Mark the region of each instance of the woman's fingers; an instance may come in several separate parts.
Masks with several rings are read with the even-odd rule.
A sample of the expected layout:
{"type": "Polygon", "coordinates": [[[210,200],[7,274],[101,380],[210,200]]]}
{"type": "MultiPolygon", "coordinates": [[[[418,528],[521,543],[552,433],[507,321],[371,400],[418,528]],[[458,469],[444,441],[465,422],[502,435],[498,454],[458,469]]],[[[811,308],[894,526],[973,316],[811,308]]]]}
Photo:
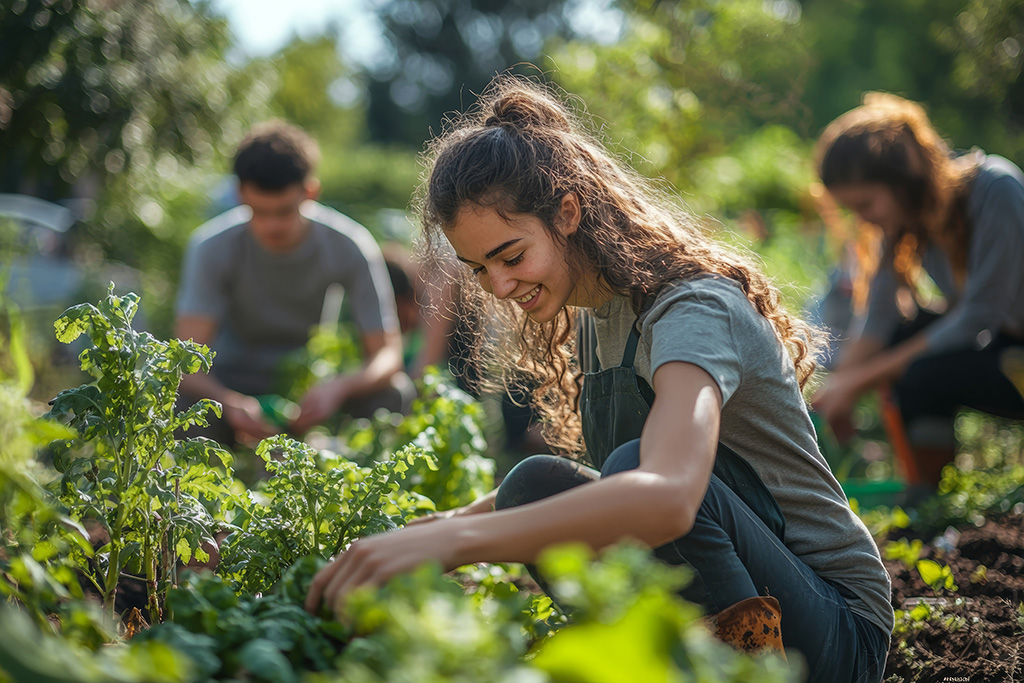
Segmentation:
{"type": "Polygon", "coordinates": [[[330,579],[325,587],[322,601],[338,612],[338,597],[357,585],[372,567],[362,548],[366,547],[356,540],[339,558],[340,568],[330,579]]]}
{"type": "Polygon", "coordinates": [[[384,558],[374,554],[372,544],[365,540],[353,542],[350,547],[315,576],[304,604],[305,608],[308,612],[315,613],[321,602],[327,604],[338,614],[344,596],[360,586],[368,584],[379,585],[385,582],[391,576],[385,572],[381,571],[384,558]]]}
{"type": "Polygon", "coordinates": [[[340,555],[320,570],[315,575],[304,603],[304,607],[310,614],[315,614],[323,597],[325,588],[334,576],[341,568],[341,561],[344,555],[340,555]]]}
{"type": "MultiPolygon", "coordinates": [[[[426,561],[435,560],[448,569],[454,561],[450,554],[446,525],[423,524],[416,528],[406,528],[357,540],[329,564],[318,572],[314,578],[305,601],[305,609],[314,614],[322,601],[338,612],[344,597],[359,587],[365,585],[380,586],[397,573],[412,569],[426,561]]],[[[437,519],[445,519],[457,513],[450,511],[439,513],[437,519]]]]}

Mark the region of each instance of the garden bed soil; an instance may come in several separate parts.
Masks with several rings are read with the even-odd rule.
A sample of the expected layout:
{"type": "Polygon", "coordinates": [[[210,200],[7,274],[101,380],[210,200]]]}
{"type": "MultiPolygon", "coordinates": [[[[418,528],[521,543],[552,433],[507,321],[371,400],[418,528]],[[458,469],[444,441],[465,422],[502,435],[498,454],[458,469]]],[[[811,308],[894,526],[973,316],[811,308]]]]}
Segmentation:
{"type": "MultiPolygon", "coordinates": [[[[906,634],[894,636],[883,679],[888,683],[1009,683],[1024,681],[1024,614],[1021,604],[1024,599],[1024,515],[1016,515],[986,521],[982,527],[962,529],[957,539],[955,532],[946,536],[956,541],[947,552],[942,552],[941,545],[927,540],[920,556],[950,566],[958,591],[940,590],[938,594],[923,581],[918,571],[899,561],[884,561],[892,580],[892,603],[894,608],[908,610],[921,601],[929,603],[940,616],[917,623],[918,627],[906,634]]],[[[913,538],[913,534],[895,532],[891,539],[913,538]]]]}

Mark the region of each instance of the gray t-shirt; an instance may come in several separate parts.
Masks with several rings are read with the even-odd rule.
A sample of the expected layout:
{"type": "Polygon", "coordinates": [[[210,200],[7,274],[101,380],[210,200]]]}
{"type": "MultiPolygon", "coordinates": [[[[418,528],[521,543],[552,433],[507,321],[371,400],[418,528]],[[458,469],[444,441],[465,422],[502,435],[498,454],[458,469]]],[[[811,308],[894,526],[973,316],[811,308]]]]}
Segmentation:
{"type": "MultiPolygon", "coordinates": [[[[948,312],[926,329],[930,353],[981,347],[1000,331],[1024,338],[1024,192],[1024,176],[1017,166],[1002,157],[989,155],[984,158],[971,188],[966,207],[970,230],[966,280],[962,288],[957,285],[949,258],[938,245],[929,245],[922,257],[922,266],[947,300],[948,312]]],[[[901,320],[896,301],[897,277],[890,259],[880,264],[871,286],[867,313],[859,334],[885,343],[890,338],[901,320]]]]}
{"type": "Polygon", "coordinates": [[[242,205],[208,221],[193,234],[185,256],[176,314],[212,317],[219,323],[212,347],[217,353],[212,370],[217,378],[231,389],[252,395],[270,392],[275,368],[283,355],[306,344],[312,327],[320,321],[326,291],[333,282],[342,286],[357,328],[364,334],[399,330],[393,292],[379,245],[362,225],[327,207],[308,200],[301,207],[302,214],[310,220],[311,229],[306,239],[294,249],[283,254],[266,251],[253,237],[247,225],[252,211],[242,205]]]}
{"type": "MultiPolygon", "coordinates": [[[[877,547],[861,520],[853,513],[840,486],[819,451],[813,427],[795,375],[794,365],[766,318],[758,313],[735,281],[722,277],[708,276],[678,283],[665,289],[640,319],[641,338],[634,365],[637,373],[653,386],[653,374],[664,363],[675,361],[689,362],[705,370],[716,382],[723,397],[720,440],[750,463],[778,502],[786,519],[786,546],[820,577],[847,587],[857,598],[848,600],[851,609],[890,633],[894,624],[889,577],[882,564],[877,547]]],[[[616,297],[595,311],[598,357],[604,368],[618,365],[635,318],[628,298],[616,297]]]]}

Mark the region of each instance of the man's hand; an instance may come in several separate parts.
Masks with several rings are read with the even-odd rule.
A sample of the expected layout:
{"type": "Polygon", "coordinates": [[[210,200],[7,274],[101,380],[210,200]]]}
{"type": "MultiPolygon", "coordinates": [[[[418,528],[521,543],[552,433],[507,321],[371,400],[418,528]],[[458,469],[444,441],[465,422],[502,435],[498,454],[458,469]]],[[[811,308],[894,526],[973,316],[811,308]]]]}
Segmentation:
{"type": "Polygon", "coordinates": [[[327,419],[336,412],[347,397],[344,380],[341,376],[318,384],[310,389],[303,397],[299,403],[300,415],[288,426],[291,432],[300,435],[327,419]]]}
{"type": "Polygon", "coordinates": [[[258,400],[251,396],[235,393],[223,399],[223,417],[236,433],[236,437],[242,443],[256,442],[281,432],[266,420],[258,400]]]}

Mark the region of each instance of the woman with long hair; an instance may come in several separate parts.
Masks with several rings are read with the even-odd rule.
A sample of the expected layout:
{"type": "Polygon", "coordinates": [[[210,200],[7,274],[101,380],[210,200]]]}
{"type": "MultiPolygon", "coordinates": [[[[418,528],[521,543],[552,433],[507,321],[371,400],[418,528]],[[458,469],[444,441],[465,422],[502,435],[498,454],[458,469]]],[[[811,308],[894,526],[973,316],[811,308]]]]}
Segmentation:
{"type": "Polygon", "coordinates": [[[901,412],[917,475],[913,482],[923,489],[934,488],[954,454],[953,417],[963,405],[1006,417],[1024,418],[1024,398],[1000,368],[1006,350],[1024,346],[1024,177],[1018,167],[1004,158],[976,151],[954,156],[919,104],[891,94],[868,93],[862,105],[840,116],[825,129],[817,145],[818,168],[821,180],[835,200],[881,234],[881,250],[871,282],[866,312],[841,348],[837,365],[811,402],[841,438],[850,431],[848,421],[857,397],[872,389],[890,385],[901,412]],[[941,314],[920,304],[927,293],[925,272],[943,296],[945,309],[941,314]],[[902,298],[911,305],[898,305],[898,292],[910,294],[902,298]]]}
{"type": "Polygon", "coordinates": [[[682,594],[706,608],[716,635],[742,649],[788,648],[806,660],[812,681],[879,681],[893,624],[888,578],[870,534],[853,512],[818,449],[800,387],[812,371],[817,333],[781,307],[778,292],[752,260],[719,246],[706,235],[696,220],[620,163],[583,130],[572,110],[549,90],[517,78],[501,78],[491,85],[474,111],[453,123],[428,151],[428,177],[419,195],[426,251],[439,263],[458,259],[479,313],[491,330],[504,330],[508,345],[496,348],[492,360],[535,379],[534,403],[548,430],[548,442],[570,456],[585,454],[594,469],[568,457],[534,456],[519,463],[493,493],[461,509],[435,515],[388,534],[360,539],[317,575],[306,602],[312,610],[323,600],[335,607],[355,586],[378,584],[429,559],[449,568],[476,561],[533,563],[545,547],[580,541],[598,550],[628,538],[646,543],[665,562],[690,565],[695,578],[682,594]],[[595,349],[575,349],[579,312],[589,311],[596,336],[595,349]],[[581,378],[576,355],[592,351],[603,369],[581,378]]]}

